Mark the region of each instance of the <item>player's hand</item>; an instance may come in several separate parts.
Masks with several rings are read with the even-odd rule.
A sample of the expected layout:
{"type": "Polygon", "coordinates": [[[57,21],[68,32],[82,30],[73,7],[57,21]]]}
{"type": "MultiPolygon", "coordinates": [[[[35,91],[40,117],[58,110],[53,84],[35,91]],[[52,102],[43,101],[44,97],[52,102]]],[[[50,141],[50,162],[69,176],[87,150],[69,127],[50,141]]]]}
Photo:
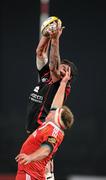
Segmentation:
{"type": "Polygon", "coordinates": [[[57,21],[56,28],[54,31],[49,31],[50,40],[51,39],[59,39],[62,34],[63,30],[65,27],[60,27],[60,24],[59,26],[57,21]]]}
{"type": "Polygon", "coordinates": [[[70,74],[71,76],[71,68],[69,67],[67,67],[65,74],[66,75],[62,78],[61,82],[67,83],[71,78],[70,74]]]}
{"type": "Polygon", "coordinates": [[[60,20],[56,20],[58,21],[55,21],[50,24],[44,29],[43,34],[45,36],[49,37],[50,39],[57,38],[59,39],[61,35],[64,28],[65,27],[61,27],[60,22],[60,20]]]}
{"type": "Polygon", "coordinates": [[[52,32],[52,31],[48,34],[50,34],[50,39],[59,39],[62,34],[63,30],[63,28],[59,29],[55,30],[57,31],[52,32]]]}
{"type": "Polygon", "coordinates": [[[30,155],[28,155],[24,153],[22,153],[18,154],[15,158],[16,162],[20,162],[18,163],[23,164],[25,165],[31,162],[32,161],[30,155]]]}

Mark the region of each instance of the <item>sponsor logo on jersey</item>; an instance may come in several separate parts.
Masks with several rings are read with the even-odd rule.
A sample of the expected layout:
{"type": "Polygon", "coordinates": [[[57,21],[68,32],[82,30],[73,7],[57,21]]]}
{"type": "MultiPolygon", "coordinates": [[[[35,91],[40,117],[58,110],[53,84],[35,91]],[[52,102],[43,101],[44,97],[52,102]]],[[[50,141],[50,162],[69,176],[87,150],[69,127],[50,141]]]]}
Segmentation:
{"type": "Polygon", "coordinates": [[[52,144],[53,145],[55,145],[57,141],[54,137],[50,136],[48,138],[48,142],[52,144]]]}
{"type": "Polygon", "coordinates": [[[35,102],[42,103],[43,99],[43,96],[37,95],[39,94],[32,93],[29,98],[33,101],[35,102]]]}

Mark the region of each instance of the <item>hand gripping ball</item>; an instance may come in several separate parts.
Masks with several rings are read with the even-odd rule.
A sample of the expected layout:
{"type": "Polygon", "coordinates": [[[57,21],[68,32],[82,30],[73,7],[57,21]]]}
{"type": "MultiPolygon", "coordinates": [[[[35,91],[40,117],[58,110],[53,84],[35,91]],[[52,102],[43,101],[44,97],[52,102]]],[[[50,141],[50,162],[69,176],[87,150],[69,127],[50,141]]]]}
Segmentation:
{"type": "Polygon", "coordinates": [[[57,28],[60,28],[61,30],[62,24],[61,20],[57,17],[56,16],[52,16],[50,17],[44,21],[41,27],[41,34],[44,35],[49,36],[49,31],[56,31],[57,28]]]}

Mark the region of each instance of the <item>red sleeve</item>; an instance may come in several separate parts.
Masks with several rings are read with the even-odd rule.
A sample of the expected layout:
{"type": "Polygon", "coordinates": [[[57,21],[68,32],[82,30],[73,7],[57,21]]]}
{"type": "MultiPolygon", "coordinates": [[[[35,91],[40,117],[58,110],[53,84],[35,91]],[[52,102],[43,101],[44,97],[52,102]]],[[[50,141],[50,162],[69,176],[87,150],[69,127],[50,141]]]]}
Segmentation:
{"type": "Polygon", "coordinates": [[[46,140],[46,141],[43,142],[42,145],[48,145],[50,148],[51,152],[52,152],[55,146],[57,141],[55,137],[51,136],[48,136],[46,140]]]}
{"type": "Polygon", "coordinates": [[[41,145],[45,145],[45,144],[49,146],[50,146],[51,150],[52,152],[54,148],[56,145],[57,147],[58,141],[57,140],[58,132],[58,131],[55,130],[55,127],[47,126],[46,126],[43,134],[41,135],[43,136],[41,145]],[[56,132],[57,134],[56,136],[54,136],[54,132],[56,132]]]}

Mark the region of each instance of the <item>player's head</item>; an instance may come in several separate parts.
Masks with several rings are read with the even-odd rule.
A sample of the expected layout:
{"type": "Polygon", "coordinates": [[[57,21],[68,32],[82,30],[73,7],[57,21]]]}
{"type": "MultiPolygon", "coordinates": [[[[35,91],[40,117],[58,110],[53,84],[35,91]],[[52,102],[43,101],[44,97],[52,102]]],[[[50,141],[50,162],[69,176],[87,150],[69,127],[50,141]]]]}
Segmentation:
{"type": "Polygon", "coordinates": [[[75,80],[78,74],[78,71],[76,65],[72,62],[66,59],[62,59],[61,62],[61,64],[59,66],[59,70],[61,74],[62,77],[64,77],[67,69],[69,66],[71,68],[71,72],[70,77],[71,75],[71,80],[75,80]]]}
{"type": "Polygon", "coordinates": [[[67,129],[71,128],[72,125],[74,121],[74,116],[70,109],[66,106],[62,106],[62,107],[57,109],[55,113],[55,122],[63,129],[67,129]]]}

